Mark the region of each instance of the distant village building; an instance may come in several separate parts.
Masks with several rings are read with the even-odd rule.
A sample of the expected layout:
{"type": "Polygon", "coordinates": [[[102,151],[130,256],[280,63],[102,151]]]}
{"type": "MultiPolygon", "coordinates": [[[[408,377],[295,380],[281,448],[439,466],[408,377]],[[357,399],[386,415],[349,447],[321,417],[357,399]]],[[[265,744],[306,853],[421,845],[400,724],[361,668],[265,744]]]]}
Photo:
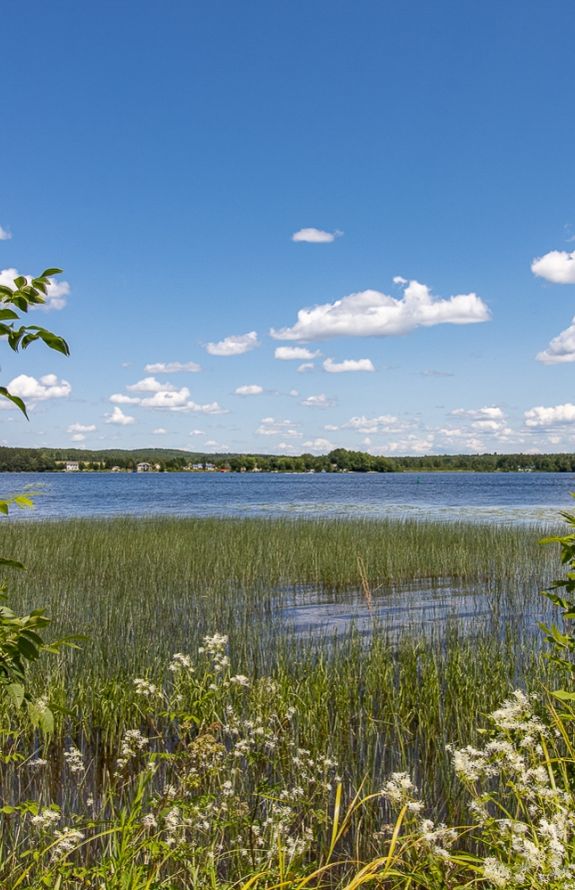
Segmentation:
{"type": "Polygon", "coordinates": [[[122,468],[116,465],[111,468],[111,472],[121,472],[123,471],[122,468]]]}
{"type": "Polygon", "coordinates": [[[152,468],[150,463],[145,462],[140,462],[142,463],[138,463],[136,469],[138,473],[150,472],[152,468]]]}
{"type": "Polygon", "coordinates": [[[80,466],[79,462],[75,461],[67,461],[65,465],[65,472],[77,472],[80,470],[80,466]]]}

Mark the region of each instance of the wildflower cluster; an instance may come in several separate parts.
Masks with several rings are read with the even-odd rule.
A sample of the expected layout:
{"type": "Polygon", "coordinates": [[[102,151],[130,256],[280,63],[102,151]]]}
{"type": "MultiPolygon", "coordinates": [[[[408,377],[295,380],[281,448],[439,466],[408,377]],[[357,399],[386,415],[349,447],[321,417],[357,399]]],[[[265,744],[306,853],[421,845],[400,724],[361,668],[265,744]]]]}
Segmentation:
{"type": "Polygon", "coordinates": [[[559,887],[569,890],[575,889],[575,867],[573,861],[575,834],[575,803],[570,787],[561,787],[559,774],[554,770],[548,749],[553,740],[552,731],[535,712],[536,699],[516,690],[512,697],[490,716],[494,726],[494,734],[482,748],[450,749],[454,768],[471,792],[470,812],[475,823],[480,829],[482,842],[490,847],[491,854],[483,860],[483,876],[495,887],[559,887]]]}

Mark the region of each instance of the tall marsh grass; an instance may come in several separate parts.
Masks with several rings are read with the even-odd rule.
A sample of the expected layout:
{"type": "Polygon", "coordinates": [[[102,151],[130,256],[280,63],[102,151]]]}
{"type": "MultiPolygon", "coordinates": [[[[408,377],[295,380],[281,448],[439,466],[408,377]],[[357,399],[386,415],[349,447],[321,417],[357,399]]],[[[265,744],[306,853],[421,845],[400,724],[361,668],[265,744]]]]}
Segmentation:
{"type": "MultiPolygon", "coordinates": [[[[540,602],[538,591],[558,573],[558,553],[537,545],[543,529],[417,522],[124,519],[118,520],[2,524],[0,551],[27,564],[26,575],[10,577],[11,600],[23,608],[45,606],[54,619],[54,634],[84,633],[80,649],[43,661],[35,679],[36,694],[46,696],[56,716],[55,732],[50,739],[36,738],[13,710],[1,713],[5,766],[0,777],[0,792],[7,810],[27,799],[36,801],[15,842],[33,846],[32,821],[46,807],[57,807],[59,825],[71,825],[81,804],[83,821],[104,832],[99,854],[120,855],[108,830],[119,815],[109,807],[126,807],[125,818],[137,808],[136,835],[142,841],[143,806],[158,800],[161,825],[170,811],[170,798],[163,799],[180,757],[198,737],[210,736],[229,753],[227,695],[248,736],[259,722],[274,721],[280,737],[289,725],[290,756],[257,755],[258,792],[242,784],[242,805],[265,811],[281,790],[297,788],[301,767],[292,751],[301,747],[314,764],[337,763],[314,798],[313,823],[299,822],[293,856],[312,857],[329,843],[338,783],[344,800],[382,786],[390,774],[408,772],[420,790],[431,818],[457,826],[467,819],[464,791],[453,770],[446,745],[478,745],[480,718],[494,710],[516,685],[537,691],[547,680],[549,667],[531,631],[540,602]],[[422,590],[447,580],[457,589],[485,595],[492,620],[473,626],[473,615],[430,629],[411,628],[391,637],[375,615],[368,636],[351,627],[343,636],[300,637],[290,631],[283,608],[295,591],[310,590],[343,598],[367,586],[373,603],[390,589],[422,582],[422,590]],[[195,664],[197,650],[217,632],[228,636],[231,662],[224,671],[249,681],[249,695],[239,680],[221,696],[206,683],[189,698],[185,714],[164,691],[156,701],[141,691],[173,689],[173,673],[167,669],[174,652],[195,664]],[[70,768],[70,750],[82,759],[81,794],[70,768]],[[143,776],[138,737],[156,765],[143,776]],[[132,751],[121,777],[113,776],[126,745],[132,751]],[[48,761],[44,773],[28,769],[29,757],[48,761]]],[[[385,815],[380,806],[366,807],[359,822],[351,822],[339,846],[345,855],[363,859],[376,855],[385,815]]],[[[224,886],[223,878],[237,881],[260,861],[241,852],[208,873],[205,859],[200,884],[187,871],[161,887],[224,886]]],[[[223,850],[235,849],[228,828],[216,832],[223,850]]],[[[225,769],[216,778],[218,801],[224,800],[225,769]]],[[[118,887],[141,887],[135,879],[118,887]]],[[[272,819],[269,831],[282,831],[272,819]]],[[[12,815],[3,817],[11,832],[12,815]]]]}

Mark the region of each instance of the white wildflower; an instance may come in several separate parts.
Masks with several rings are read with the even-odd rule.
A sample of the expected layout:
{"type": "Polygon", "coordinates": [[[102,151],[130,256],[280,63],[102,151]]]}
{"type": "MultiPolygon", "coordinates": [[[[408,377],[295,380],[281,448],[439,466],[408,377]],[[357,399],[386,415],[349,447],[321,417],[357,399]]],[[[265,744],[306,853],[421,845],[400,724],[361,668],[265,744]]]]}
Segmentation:
{"type": "Polygon", "coordinates": [[[392,803],[400,805],[410,800],[417,792],[416,788],[407,772],[394,772],[380,793],[385,797],[392,803]]]}
{"type": "Polygon", "coordinates": [[[56,831],[55,835],[58,841],[52,849],[51,856],[52,860],[56,860],[66,855],[74,850],[84,838],[84,834],[77,829],[66,828],[62,831],[56,831]]]}
{"type": "Polygon", "coordinates": [[[511,869],[493,857],[487,857],[483,863],[483,874],[486,880],[490,881],[495,887],[507,887],[513,877],[511,869]]]}
{"type": "Polygon", "coordinates": [[[58,811],[46,808],[31,818],[32,825],[42,830],[54,827],[61,819],[61,815],[58,811]]]}
{"type": "Polygon", "coordinates": [[[147,830],[152,830],[157,828],[157,819],[153,813],[149,812],[142,819],[142,826],[147,830]]]}
{"type": "Polygon", "coordinates": [[[183,653],[175,653],[172,657],[169,667],[169,670],[174,673],[185,670],[190,673],[194,673],[191,657],[183,653]]]}
{"type": "Polygon", "coordinates": [[[72,745],[68,750],[64,752],[63,756],[71,773],[76,774],[83,774],[85,771],[85,767],[82,754],[78,748],[72,745]]]}
{"type": "Polygon", "coordinates": [[[230,683],[240,686],[246,687],[250,687],[250,682],[249,678],[243,675],[240,674],[230,677],[230,683]]]}
{"type": "Polygon", "coordinates": [[[154,697],[158,695],[159,691],[158,687],[147,680],[143,678],[135,678],[133,681],[136,693],[146,697],[154,697]]]}
{"type": "Polygon", "coordinates": [[[28,768],[33,769],[39,769],[44,767],[47,765],[48,761],[42,758],[37,757],[30,760],[26,764],[28,768]]]}

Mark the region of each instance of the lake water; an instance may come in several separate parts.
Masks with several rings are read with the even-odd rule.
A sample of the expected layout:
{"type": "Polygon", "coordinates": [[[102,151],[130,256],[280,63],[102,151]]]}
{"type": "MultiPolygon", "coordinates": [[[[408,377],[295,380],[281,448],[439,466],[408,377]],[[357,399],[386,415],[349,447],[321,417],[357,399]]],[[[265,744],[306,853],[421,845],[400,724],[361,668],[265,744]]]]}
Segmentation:
{"type": "Polygon", "coordinates": [[[426,473],[350,474],[285,474],[155,473],[151,474],[97,473],[40,474],[36,473],[0,473],[0,497],[21,492],[28,487],[39,492],[34,511],[19,511],[18,517],[48,519],[73,517],[140,516],[162,515],[181,516],[380,518],[401,518],[488,521],[515,523],[556,521],[559,511],[575,509],[570,493],[575,490],[575,474],[557,473],[426,473]]]}

